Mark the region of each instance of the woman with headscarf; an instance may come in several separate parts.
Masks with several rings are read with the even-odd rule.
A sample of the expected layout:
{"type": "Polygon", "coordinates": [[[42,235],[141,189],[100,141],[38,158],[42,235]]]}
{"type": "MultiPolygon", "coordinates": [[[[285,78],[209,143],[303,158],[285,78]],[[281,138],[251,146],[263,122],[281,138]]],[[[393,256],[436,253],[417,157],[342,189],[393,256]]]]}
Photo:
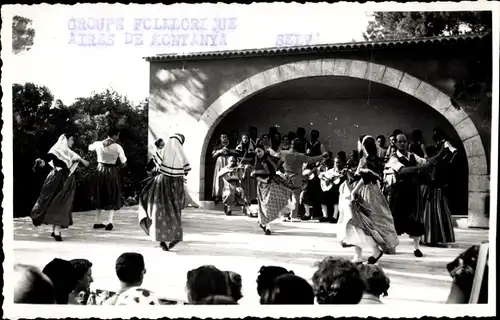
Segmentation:
{"type": "Polygon", "coordinates": [[[448,170],[459,151],[451,145],[445,133],[440,128],[435,128],[433,138],[436,143],[437,151],[441,156],[436,159],[435,165],[432,169],[431,173],[426,175],[427,181],[421,187],[424,200],[424,226],[425,232],[422,238],[423,244],[430,246],[447,243],[451,243],[455,242],[455,236],[452,222],[451,213],[448,203],[448,198],[446,194],[445,189],[448,184],[449,178],[453,173],[448,170]]]}
{"type": "Polygon", "coordinates": [[[360,263],[362,259],[362,246],[371,246],[373,255],[368,258],[368,264],[374,264],[380,259],[384,251],[392,251],[399,243],[389,205],[380,188],[381,176],[384,166],[382,160],[378,157],[375,139],[370,136],[361,136],[358,148],[362,156],[355,174],[352,184],[344,183],[341,188],[341,195],[339,201],[340,216],[338,237],[343,245],[354,246],[355,254],[353,262],[360,263]]]}
{"type": "Polygon", "coordinates": [[[183,148],[185,137],[181,134],[174,134],[168,140],[163,150],[162,158],[162,162],[159,168],[159,174],[152,178],[147,184],[139,196],[139,223],[141,227],[151,238],[153,242],[160,242],[160,247],[165,251],[171,250],[174,246],[183,240],[183,234],[181,216],[181,212],[184,207],[185,201],[185,194],[184,185],[185,177],[191,169],[190,165],[185,155],[183,148]]]}
{"type": "Polygon", "coordinates": [[[214,148],[212,152],[212,157],[215,161],[215,165],[214,172],[212,188],[212,195],[215,202],[221,201],[223,196],[222,195],[224,186],[224,182],[222,178],[219,173],[223,168],[227,166],[228,162],[228,158],[231,154],[230,149],[230,141],[227,133],[223,132],[221,134],[217,144],[214,148]]]}
{"type": "MultiPolygon", "coordinates": [[[[234,151],[241,160],[241,164],[245,165],[248,164],[252,165],[255,158],[255,145],[248,134],[244,133],[241,137],[240,141],[234,151]]],[[[257,181],[250,177],[245,177],[242,181],[242,187],[245,191],[247,200],[251,202],[257,199],[257,181]]]]}
{"type": "Polygon", "coordinates": [[[286,184],[283,178],[277,174],[279,159],[271,156],[261,144],[256,147],[256,155],[255,164],[251,176],[257,179],[257,187],[258,209],[259,224],[267,236],[271,234],[270,223],[276,220],[280,216],[280,212],[288,205],[288,201],[292,198],[293,193],[291,189],[284,184],[286,184]]]}
{"type": "Polygon", "coordinates": [[[83,159],[71,149],[74,143],[74,138],[72,134],[63,134],[48,152],[49,164],[53,169],[46,178],[41,190],[40,195],[31,212],[31,218],[34,225],[39,226],[42,224],[53,226],[53,231],[51,235],[56,241],[62,241],[61,232],[61,228],[67,228],[73,224],[72,216],[71,212],[76,188],[74,173],[80,162],[87,167],[90,163],[83,159]]]}

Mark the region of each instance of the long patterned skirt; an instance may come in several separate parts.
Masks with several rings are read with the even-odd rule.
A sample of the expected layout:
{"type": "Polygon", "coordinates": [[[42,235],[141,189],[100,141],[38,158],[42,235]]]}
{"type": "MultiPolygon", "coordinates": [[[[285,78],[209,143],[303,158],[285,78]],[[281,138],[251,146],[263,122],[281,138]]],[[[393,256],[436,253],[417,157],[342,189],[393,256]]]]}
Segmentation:
{"type": "Polygon", "coordinates": [[[270,183],[265,183],[258,181],[257,186],[258,212],[259,224],[266,225],[280,217],[280,211],[286,207],[293,194],[292,190],[282,184],[270,179],[270,183]]]}
{"type": "Polygon", "coordinates": [[[377,246],[384,251],[393,251],[399,243],[399,240],[396,232],[392,215],[389,206],[378,185],[372,183],[362,186],[359,192],[359,202],[352,202],[350,198],[351,189],[348,182],[344,182],[340,188],[339,208],[340,214],[338,225],[339,226],[337,236],[342,244],[350,246],[354,245],[362,247],[365,246],[377,246]]]}
{"type": "Polygon", "coordinates": [[[228,163],[228,157],[224,156],[219,156],[216,161],[214,171],[212,190],[212,196],[214,200],[222,198],[222,194],[224,185],[224,181],[223,178],[218,176],[221,169],[225,167],[228,163]]]}
{"type": "Polygon", "coordinates": [[[31,217],[32,221],[35,226],[39,226],[45,223],[46,219],[47,212],[51,204],[63,187],[67,177],[67,174],[60,170],[52,170],[48,175],[45,180],[41,190],[38,198],[31,212],[31,217]]]}
{"type": "Polygon", "coordinates": [[[97,167],[97,173],[95,181],[95,186],[93,197],[93,201],[96,209],[107,210],[119,210],[123,204],[121,179],[117,167],[114,165],[99,163],[97,167]]]}
{"type": "Polygon", "coordinates": [[[181,216],[181,212],[185,202],[184,180],[183,177],[173,177],[162,174],[158,174],[148,181],[139,197],[139,224],[146,234],[150,236],[152,241],[161,242],[171,242],[175,240],[183,241],[183,233],[181,216]]]}
{"type": "Polygon", "coordinates": [[[76,180],[74,175],[70,175],[66,180],[62,188],[53,200],[47,211],[45,218],[45,224],[61,226],[59,227],[63,228],[67,228],[73,224],[72,214],[73,202],[75,194],[76,188],[76,180]]]}
{"type": "Polygon", "coordinates": [[[450,210],[448,204],[448,200],[443,191],[443,189],[435,186],[424,185],[421,187],[424,201],[424,213],[425,233],[422,238],[422,242],[427,245],[435,245],[443,243],[451,243],[455,242],[455,237],[450,210]]]}
{"type": "Polygon", "coordinates": [[[424,235],[425,232],[423,202],[422,193],[419,183],[411,181],[406,182],[397,182],[390,187],[390,207],[394,220],[395,227],[398,235],[401,235],[405,233],[412,237],[418,237],[424,235]]]}

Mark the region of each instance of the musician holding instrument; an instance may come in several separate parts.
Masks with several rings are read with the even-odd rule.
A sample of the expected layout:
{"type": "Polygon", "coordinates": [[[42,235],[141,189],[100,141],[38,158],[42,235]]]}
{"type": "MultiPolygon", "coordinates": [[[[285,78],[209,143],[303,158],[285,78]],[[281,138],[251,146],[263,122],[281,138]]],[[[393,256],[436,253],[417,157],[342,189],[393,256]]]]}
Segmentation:
{"type": "Polygon", "coordinates": [[[333,161],[329,158],[323,159],[318,176],[321,182],[322,196],[322,209],[323,217],[319,222],[328,221],[335,224],[338,220],[339,208],[338,210],[339,196],[339,187],[347,178],[347,169],[346,165],[338,155],[333,161]],[[329,207],[333,205],[333,216],[331,219],[328,211],[329,207]]]}
{"type": "Polygon", "coordinates": [[[222,195],[222,201],[224,204],[224,213],[228,216],[230,216],[232,211],[231,209],[235,206],[241,206],[243,213],[251,216],[249,208],[250,204],[245,195],[245,191],[242,187],[242,181],[249,173],[250,166],[248,164],[244,165],[237,162],[236,157],[230,156],[228,159],[229,164],[219,172],[219,177],[223,178],[224,184],[222,195]]]}
{"type": "MultiPolygon", "coordinates": [[[[243,165],[250,164],[248,165],[253,165],[255,157],[255,143],[251,140],[249,135],[244,132],[241,136],[240,142],[237,146],[234,151],[237,156],[240,160],[243,165]]],[[[242,186],[245,191],[246,197],[249,202],[256,201],[257,199],[257,181],[253,178],[246,176],[242,182],[242,186]]]]}
{"type": "Polygon", "coordinates": [[[224,180],[220,177],[219,173],[223,168],[227,166],[228,162],[228,157],[232,154],[230,148],[230,142],[229,137],[227,133],[223,132],[220,136],[219,140],[212,152],[212,158],[216,160],[214,171],[212,190],[212,197],[216,203],[222,200],[222,193],[224,185],[224,180]]]}

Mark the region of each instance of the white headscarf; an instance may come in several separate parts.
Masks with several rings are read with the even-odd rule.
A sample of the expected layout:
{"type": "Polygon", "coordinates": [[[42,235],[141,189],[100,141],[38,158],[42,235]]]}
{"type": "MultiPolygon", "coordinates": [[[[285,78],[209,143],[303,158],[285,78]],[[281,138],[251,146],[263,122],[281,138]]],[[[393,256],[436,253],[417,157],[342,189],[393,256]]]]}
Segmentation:
{"type": "MultiPolygon", "coordinates": [[[[77,154],[70,149],[68,145],[68,139],[64,134],[59,137],[57,142],[51,148],[48,153],[55,155],[58,159],[62,161],[66,164],[69,170],[72,166],[74,161],[80,158],[77,154]]],[[[51,160],[50,164],[53,168],[55,166],[51,160]]]]}
{"type": "Polygon", "coordinates": [[[186,138],[181,134],[173,134],[166,142],[165,146],[163,150],[162,162],[160,170],[163,174],[170,176],[177,177],[184,177],[191,169],[191,168],[183,149],[183,144],[186,138]]]}

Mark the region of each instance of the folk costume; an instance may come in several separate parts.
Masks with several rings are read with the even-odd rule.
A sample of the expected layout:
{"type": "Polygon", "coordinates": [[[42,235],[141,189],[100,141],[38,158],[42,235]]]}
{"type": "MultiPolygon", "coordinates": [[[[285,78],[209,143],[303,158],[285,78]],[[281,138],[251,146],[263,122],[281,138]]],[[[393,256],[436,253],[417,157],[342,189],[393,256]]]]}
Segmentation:
{"type": "Polygon", "coordinates": [[[246,199],[245,191],[242,187],[242,181],[247,175],[248,170],[247,167],[242,167],[237,164],[234,157],[230,157],[229,160],[230,161],[228,165],[220,170],[219,175],[223,180],[224,184],[222,195],[222,201],[224,204],[224,211],[226,215],[231,215],[231,209],[236,206],[243,206],[243,214],[249,214],[250,210],[249,211],[250,202],[246,199]],[[232,159],[234,159],[234,163],[232,163],[232,159]]]}
{"type": "Polygon", "coordinates": [[[219,143],[215,147],[212,152],[212,156],[215,161],[215,165],[213,178],[212,191],[212,196],[216,202],[220,201],[222,199],[222,195],[224,186],[223,178],[219,174],[222,169],[227,166],[229,156],[231,155],[230,150],[230,140],[223,141],[219,140],[219,143]]]}
{"type": "MultiPolygon", "coordinates": [[[[241,136],[247,136],[248,140],[245,144],[242,138],[234,151],[241,160],[240,161],[243,165],[248,164],[253,165],[255,157],[255,144],[246,133],[241,136]]],[[[251,202],[257,200],[257,181],[253,178],[246,176],[242,181],[242,187],[245,191],[246,196],[247,200],[251,202]]]]}
{"type": "Polygon", "coordinates": [[[127,160],[122,146],[110,137],[102,141],[97,141],[93,143],[88,147],[89,151],[96,151],[98,161],[96,178],[94,187],[93,202],[96,209],[96,221],[94,225],[94,229],[105,228],[109,231],[113,229],[113,219],[115,211],[120,209],[123,205],[122,183],[118,167],[126,165],[127,160]],[[100,218],[102,210],[110,210],[107,226],[101,223],[100,218]]]}
{"type": "Polygon", "coordinates": [[[160,246],[163,250],[167,251],[183,240],[183,233],[181,216],[181,212],[185,204],[185,192],[184,187],[185,177],[191,169],[190,165],[183,150],[184,136],[180,134],[174,134],[167,141],[163,151],[162,162],[159,169],[159,173],[150,180],[144,188],[139,197],[139,224],[152,241],[156,242],[160,242],[160,246]]]}

